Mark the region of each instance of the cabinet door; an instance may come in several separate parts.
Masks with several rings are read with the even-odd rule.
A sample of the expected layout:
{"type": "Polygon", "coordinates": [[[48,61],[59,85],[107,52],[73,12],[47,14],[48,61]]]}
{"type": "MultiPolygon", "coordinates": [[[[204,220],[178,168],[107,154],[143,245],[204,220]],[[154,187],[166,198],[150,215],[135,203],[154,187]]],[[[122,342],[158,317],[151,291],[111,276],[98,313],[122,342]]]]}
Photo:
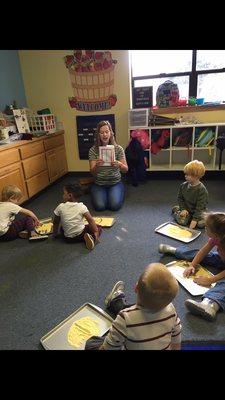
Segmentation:
{"type": "Polygon", "coordinates": [[[59,161],[57,156],[57,152],[55,149],[46,152],[46,157],[48,169],[49,177],[49,181],[52,182],[58,179],[59,178],[59,174],[58,172],[59,168],[58,163],[59,165],[59,161]]]}
{"type": "Polygon", "coordinates": [[[57,158],[58,162],[57,161],[58,167],[58,173],[59,177],[60,177],[64,175],[68,172],[68,169],[66,155],[66,151],[64,146],[61,146],[56,149],[55,149],[57,154],[57,158]]]}
{"type": "Polygon", "coordinates": [[[37,193],[49,185],[49,179],[47,170],[46,170],[34,176],[27,180],[27,190],[28,188],[29,197],[30,197],[37,193]]]}
{"type": "Polygon", "coordinates": [[[25,159],[27,160],[22,161],[24,171],[25,179],[28,179],[33,176],[41,172],[42,171],[47,170],[47,166],[46,162],[45,153],[41,153],[32,157],[25,159]]]}
{"type": "Polygon", "coordinates": [[[7,167],[0,169],[0,193],[5,185],[16,185],[21,190],[23,195],[19,203],[23,203],[28,197],[25,183],[23,175],[22,167],[20,162],[18,162],[7,167]]]}

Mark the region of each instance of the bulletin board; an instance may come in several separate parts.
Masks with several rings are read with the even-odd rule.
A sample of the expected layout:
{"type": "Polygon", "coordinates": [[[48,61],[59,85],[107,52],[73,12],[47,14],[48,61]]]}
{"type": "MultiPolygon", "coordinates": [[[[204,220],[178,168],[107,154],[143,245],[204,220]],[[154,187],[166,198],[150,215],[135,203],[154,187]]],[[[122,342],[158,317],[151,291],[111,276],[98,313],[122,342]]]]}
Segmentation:
{"type": "Polygon", "coordinates": [[[109,121],[116,136],[115,125],[115,115],[113,114],[107,114],[105,115],[77,116],[76,118],[77,130],[78,140],[79,158],[82,160],[88,160],[89,149],[94,145],[94,139],[97,126],[99,122],[104,120],[109,121]]]}

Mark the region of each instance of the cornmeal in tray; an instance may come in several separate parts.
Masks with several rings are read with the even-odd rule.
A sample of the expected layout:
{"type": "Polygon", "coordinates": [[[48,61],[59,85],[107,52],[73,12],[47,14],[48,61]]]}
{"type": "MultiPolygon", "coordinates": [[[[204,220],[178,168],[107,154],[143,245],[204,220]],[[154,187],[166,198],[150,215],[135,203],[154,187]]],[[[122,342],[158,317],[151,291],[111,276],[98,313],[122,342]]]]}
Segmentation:
{"type": "Polygon", "coordinates": [[[167,234],[172,235],[174,235],[178,237],[185,238],[189,238],[193,235],[192,234],[191,232],[187,230],[174,225],[168,225],[167,230],[167,234]]]}
{"type": "Polygon", "coordinates": [[[51,234],[53,230],[53,223],[51,222],[44,222],[39,225],[40,226],[35,227],[35,231],[40,235],[44,235],[51,234]]]}
{"type": "Polygon", "coordinates": [[[85,317],[81,318],[73,323],[68,332],[68,337],[67,335],[68,343],[72,346],[78,348],[81,344],[82,342],[87,340],[92,336],[98,336],[100,333],[99,325],[97,321],[92,318],[87,316],[88,317],[85,317]]]}
{"type": "MultiPolygon", "coordinates": [[[[212,273],[205,268],[200,265],[197,265],[195,274],[190,275],[189,278],[192,279],[193,279],[200,276],[208,277],[212,277],[212,273]]],[[[185,268],[189,267],[191,263],[189,261],[185,261],[185,260],[183,261],[178,261],[177,264],[182,267],[185,268]]]]}

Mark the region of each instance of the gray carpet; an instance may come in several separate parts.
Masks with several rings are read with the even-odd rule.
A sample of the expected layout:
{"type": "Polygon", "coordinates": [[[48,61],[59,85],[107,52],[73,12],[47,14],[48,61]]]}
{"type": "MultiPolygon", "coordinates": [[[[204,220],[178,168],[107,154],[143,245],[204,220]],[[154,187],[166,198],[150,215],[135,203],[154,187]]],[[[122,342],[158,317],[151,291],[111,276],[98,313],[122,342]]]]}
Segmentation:
{"type": "MultiPolygon", "coordinates": [[[[85,302],[91,302],[104,309],[104,298],[117,280],[125,280],[126,286],[127,302],[135,301],[134,285],[140,274],[148,263],[161,260],[165,263],[174,260],[169,256],[161,258],[158,252],[158,244],[162,242],[178,246],[181,243],[153,232],[155,228],[162,223],[172,219],[169,208],[176,202],[176,193],[181,180],[176,179],[164,180],[150,180],[136,188],[126,183],[126,200],[122,209],[115,213],[107,212],[103,214],[116,216],[116,224],[110,229],[104,229],[100,243],[92,252],[88,251],[83,243],[75,244],[69,244],[49,238],[47,241],[31,243],[26,240],[18,239],[12,242],[0,243],[1,258],[0,273],[0,299],[1,303],[0,318],[1,331],[0,338],[0,349],[41,349],[40,338],[72,313],[85,302]]],[[[187,291],[180,286],[179,294],[174,302],[183,326],[182,341],[186,342],[190,341],[225,342],[224,326],[225,322],[225,313],[219,313],[216,322],[208,322],[190,314],[184,306],[184,300],[190,297],[187,291]]],[[[32,209],[41,218],[49,217],[62,198],[62,187],[65,182],[74,181],[73,177],[67,176],[27,203],[25,207],[32,209]]],[[[210,208],[215,211],[224,210],[225,186],[223,180],[211,180],[206,183],[210,194],[210,208]]],[[[204,230],[200,237],[190,244],[190,248],[198,248],[207,240],[204,230]]],[[[89,195],[85,195],[82,200],[94,215],[101,214],[93,212],[89,195]]]]}

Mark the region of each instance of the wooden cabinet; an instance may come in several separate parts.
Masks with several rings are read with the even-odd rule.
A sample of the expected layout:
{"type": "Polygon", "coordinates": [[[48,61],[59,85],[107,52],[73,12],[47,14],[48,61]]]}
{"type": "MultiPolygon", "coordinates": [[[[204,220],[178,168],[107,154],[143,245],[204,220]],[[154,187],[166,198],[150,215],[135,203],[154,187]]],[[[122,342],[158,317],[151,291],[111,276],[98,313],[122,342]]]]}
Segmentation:
{"type": "Polygon", "coordinates": [[[45,153],[41,153],[41,154],[36,155],[27,159],[23,161],[22,162],[24,173],[25,179],[27,179],[39,173],[44,170],[47,170],[47,165],[45,155],[45,153]]]}
{"type": "Polygon", "coordinates": [[[29,197],[31,197],[49,185],[49,180],[48,171],[46,170],[34,176],[26,181],[27,185],[28,193],[29,197]]]}
{"type": "Polygon", "coordinates": [[[44,147],[46,151],[57,147],[61,145],[64,145],[64,136],[62,135],[58,135],[60,136],[55,136],[44,140],[44,147]]]}
{"type": "Polygon", "coordinates": [[[59,177],[63,176],[64,175],[68,172],[67,160],[66,155],[66,150],[64,145],[57,148],[58,171],[59,177]]]}
{"type": "Polygon", "coordinates": [[[68,172],[65,146],[64,141],[64,131],[60,131],[53,136],[36,138],[29,142],[19,141],[9,145],[4,146],[4,148],[0,147],[0,193],[4,186],[11,184],[18,186],[22,190],[23,196],[20,203],[22,203],[26,200],[31,197],[68,172]]]}
{"type": "Polygon", "coordinates": [[[20,156],[18,148],[14,148],[10,149],[3,151],[0,152],[0,168],[4,167],[13,163],[20,161],[20,156]]]}
{"type": "Polygon", "coordinates": [[[50,182],[54,182],[57,179],[66,174],[68,170],[66,156],[66,151],[64,145],[51,150],[50,150],[46,152],[46,157],[48,168],[49,174],[49,178],[50,182]]]}
{"type": "Polygon", "coordinates": [[[29,198],[28,197],[28,196],[26,187],[23,175],[23,172],[22,167],[20,161],[9,166],[0,169],[0,193],[5,185],[15,185],[21,190],[23,195],[20,201],[20,203],[22,203],[29,198]]]}
{"type": "Polygon", "coordinates": [[[20,150],[21,159],[25,159],[33,156],[40,153],[44,153],[45,150],[44,147],[43,141],[39,141],[39,142],[30,143],[21,147],[19,150],[20,150]]]}
{"type": "Polygon", "coordinates": [[[49,179],[50,182],[54,182],[55,180],[59,178],[58,169],[58,164],[57,153],[55,149],[51,150],[46,152],[46,159],[48,167],[49,179]]]}

